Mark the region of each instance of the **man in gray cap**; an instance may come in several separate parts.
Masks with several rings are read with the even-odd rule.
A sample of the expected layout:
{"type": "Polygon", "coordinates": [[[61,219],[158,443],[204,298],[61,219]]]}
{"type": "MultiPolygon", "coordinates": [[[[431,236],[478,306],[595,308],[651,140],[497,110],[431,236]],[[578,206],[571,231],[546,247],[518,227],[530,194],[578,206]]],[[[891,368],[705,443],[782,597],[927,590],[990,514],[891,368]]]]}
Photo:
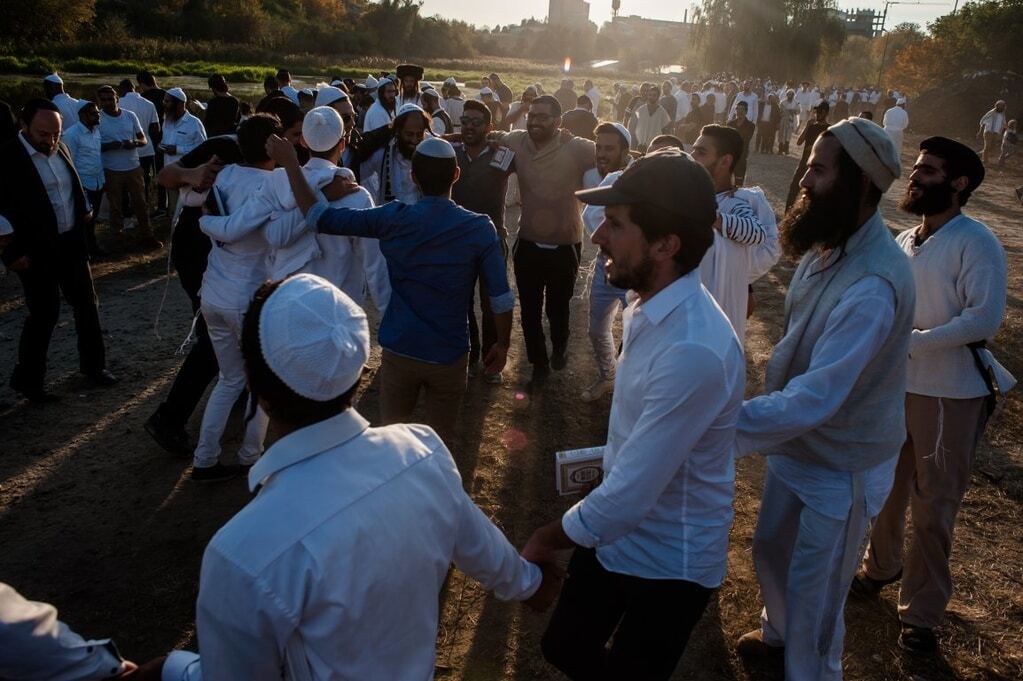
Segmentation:
{"type": "Polygon", "coordinates": [[[765,485],[753,546],[753,558],[764,604],[761,627],[739,639],[739,653],[748,656],[784,655],[787,681],[840,680],[844,630],[843,605],[862,553],[862,545],[871,520],[877,516],[891,488],[898,454],[905,438],[904,399],[908,350],[914,310],[914,282],[906,256],[896,245],[877,208],[881,197],[900,173],[899,153],[884,130],[866,119],[850,118],[828,128],[815,142],[799,200],[783,220],[780,231],[783,249],[791,257],[803,256],[793,276],[786,300],[785,333],[768,362],[765,381],[766,394],[745,402],[738,424],[737,455],[759,452],[768,456],[765,485]]]}
{"type": "Polygon", "coordinates": [[[203,656],[175,650],[162,666],[162,679],[426,679],[433,676],[438,619],[438,597],[452,562],[502,600],[520,600],[541,611],[552,602],[559,580],[554,569],[528,563],[466,494],[451,452],[429,427],[399,424],[375,428],[352,407],[369,354],[370,339],[365,312],[338,289],[316,275],[300,274],[259,288],[245,316],[241,344],[252,400],[265,410],[281,436],[249,471],[248,482],[256,497],[215,535],[204,552],[196,610],[198,641],[203,656]]]}
{"type": "Polygon", "coordinates": [[[996,393],[1011,388],[1015,382],[983,346],[996,335],[1005,314],[1007,279],[1006,255],[996,236],[983,224],[963,213],[962,208],[984,179],[984,167],[975,150],[943,136],[923,140],[900,208],[921,217],[921,223],[895,238],[908,257],[918,289],[910,349],[905,404],[907,439],[901,451],[893,489],[871,532],[868,555],[852,586],[853,594],[875,597],[886,584],[901,582],[898,611],[902,627],[900,642],[905,649],[932,653],[938,646],[933,630],[939,624],[953,592],[949,563],[956,517],[969,483],[974,453],[994,404],[996,393]],[[913,537],[903,553],[906,506],[913,517],[913,537]]]}
{"type": "Polygon", "coordinates": [[[550,562],[557,551],[574,547],[568,578],[541,644],[545,658],[573,679],[669,679],[684,650],[690,633],[725,575],[734,488],[733,439],[746,380],[743,352],[729,321],[699,280],[699,263],[712,241],[716,207],[712,182],[703,168],[679,150],[665,149],[634,162],[613,184],[575,193],[583,203],[605,206],[605,218],[591,238],[606,258],[609,283],[637,294],[623,316],[624,342],[618,365],[603,462],[603,481],[563,516],[535,531],[521,554],[529,561],[550,562]]]}

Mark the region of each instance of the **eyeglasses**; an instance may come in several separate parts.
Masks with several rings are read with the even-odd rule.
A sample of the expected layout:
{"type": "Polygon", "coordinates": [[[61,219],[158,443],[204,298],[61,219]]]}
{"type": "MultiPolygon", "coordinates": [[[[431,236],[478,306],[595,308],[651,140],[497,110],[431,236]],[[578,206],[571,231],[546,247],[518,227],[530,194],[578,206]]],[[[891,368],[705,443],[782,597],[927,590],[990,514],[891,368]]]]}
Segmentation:
{"type": "Polygon", "coordinates": [[[466,126],[477,126],[477,127],[485,125],[485,120],[481,117],[472,117],[464,116],[460,118],[461,125],[466,126]]]}
{"type": "Polygon", "coordinates": [[[538,122],[542,122],[555,118],[551,114],[541,113],[528,112],[526,115],[527,120],[530,120],[538,122]]]}

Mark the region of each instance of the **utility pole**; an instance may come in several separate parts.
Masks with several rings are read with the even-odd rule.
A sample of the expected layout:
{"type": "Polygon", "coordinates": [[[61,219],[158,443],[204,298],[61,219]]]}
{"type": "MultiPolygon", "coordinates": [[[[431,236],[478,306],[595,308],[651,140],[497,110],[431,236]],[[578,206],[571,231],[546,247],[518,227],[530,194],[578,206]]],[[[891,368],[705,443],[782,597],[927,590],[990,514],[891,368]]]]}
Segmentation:
{"type": "MultiPolygon", "coordinates": [[[[923,2],[911,2],[900,0],[890,0],[885,2],[885,5],[881,21],[880,33],[885,34],[885,39],[881,56],[877,81],[877,87],[881,90],[882,79],[890,36],[885,28],[888,11],[890,6],[899,4],[906,5],[927,5],[938,6],[947,5],[947,3],[923,2]]],[[[959,4],[956,0],[956,6],[959,4]]]]}

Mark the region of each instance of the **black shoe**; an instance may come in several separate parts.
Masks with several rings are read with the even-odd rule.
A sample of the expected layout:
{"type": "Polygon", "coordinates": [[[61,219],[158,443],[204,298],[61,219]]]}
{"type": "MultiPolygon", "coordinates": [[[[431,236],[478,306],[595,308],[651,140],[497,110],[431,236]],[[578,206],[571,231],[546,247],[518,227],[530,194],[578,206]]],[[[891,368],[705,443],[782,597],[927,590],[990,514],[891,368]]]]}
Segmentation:
{"type": "Polygon", "coordinates": [[[899,643],[902,648],[911,652],[917,653],[928,654],[935,653],[938,649],[938,640],[931,628],[919,627],[903,624],[900,636],[899,643]]]}
{"type": "Polygon", "coordinates": [[[567,351],[562,351],[560,352],[555,352],[552,357],[550,363],[551,368],[557,371],[564,369],[567,363],[567,351]]]}
{"type": "Polygon", "coordinates": [[[869,577],[866,573],[861,570],[854,577],[850,587],[850,595],[862,599],[876,598],[884,587],[899,581],[903,578],[901,569],[892,577],[885,580],[880,580],[869,577]]]}
{"type": "Polygon", "coordinates": [[[241,467],[237,465],[226,465],[218,463],[210,467],[192,467],[191,480],[198,482],[220,482],[229,480],[238,476],[241,472],[241,467]]]}
{"type": "Polygon", "coordinates": [[[106,369],[103,369],[98,371],[85,373],[86,376],[93,385],[99,387],[107,387],[118,383],[119,379],[106,369]]]}
{"type": "Polygon", "coordinates": [[[153,236],[141,238],[137,243],[139,249],[145,252],[155,251],[163,248],[164,244],[153,236]]]}
{"type": "Polygon", "coordinates": [[[13,389],[24,397],[30,402],[36,404],[48,404],[60,401],[60,396],[49,392],[43,388],[29,389],[23,389],[12,386],[13,389]]]}
{"type": "Polygon", "coordinates": [[[165,423],[161,414],[158,410],[145,422],[144,427],[157,444],[170,453],[182,457],[191,457],[194,449],[183,426],[175,426],[165,423]]]}
{"type": "Polygon", "coordinates": [[[532,374],[528,387],[531,392],[542,388],[550,374],[550,366],[545,363],[543,364],[537,364],[533,365],[532,374]]]}

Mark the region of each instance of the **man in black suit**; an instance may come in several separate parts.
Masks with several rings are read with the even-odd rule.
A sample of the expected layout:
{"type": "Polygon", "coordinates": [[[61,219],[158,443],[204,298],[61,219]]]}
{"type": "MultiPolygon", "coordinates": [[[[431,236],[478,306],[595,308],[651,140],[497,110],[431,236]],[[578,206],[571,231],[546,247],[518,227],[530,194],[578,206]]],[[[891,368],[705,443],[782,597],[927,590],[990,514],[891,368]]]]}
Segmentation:
{"type": "Polygon", "coordinates": [[[28,314],[20,340],[17,363],[10,381],[12,388],[34,402],[51,402],[58,398],[45,390],[44,383],[48,345],[59,314],[61,292],[74,312],[81,372],[98,385],[110,385],[118,380],[105,369],[105,352],[97,310],[97,303],[88,260],[84,226],[91,210],[67,149],[60,141],[61,117],[55,104],[46,100],[35,99],[28,102],[21,112],[22,132],[0,146],[0,214],[10,225],[13,231],[0,252],[0,260],[21,279],[28,314]]]}

